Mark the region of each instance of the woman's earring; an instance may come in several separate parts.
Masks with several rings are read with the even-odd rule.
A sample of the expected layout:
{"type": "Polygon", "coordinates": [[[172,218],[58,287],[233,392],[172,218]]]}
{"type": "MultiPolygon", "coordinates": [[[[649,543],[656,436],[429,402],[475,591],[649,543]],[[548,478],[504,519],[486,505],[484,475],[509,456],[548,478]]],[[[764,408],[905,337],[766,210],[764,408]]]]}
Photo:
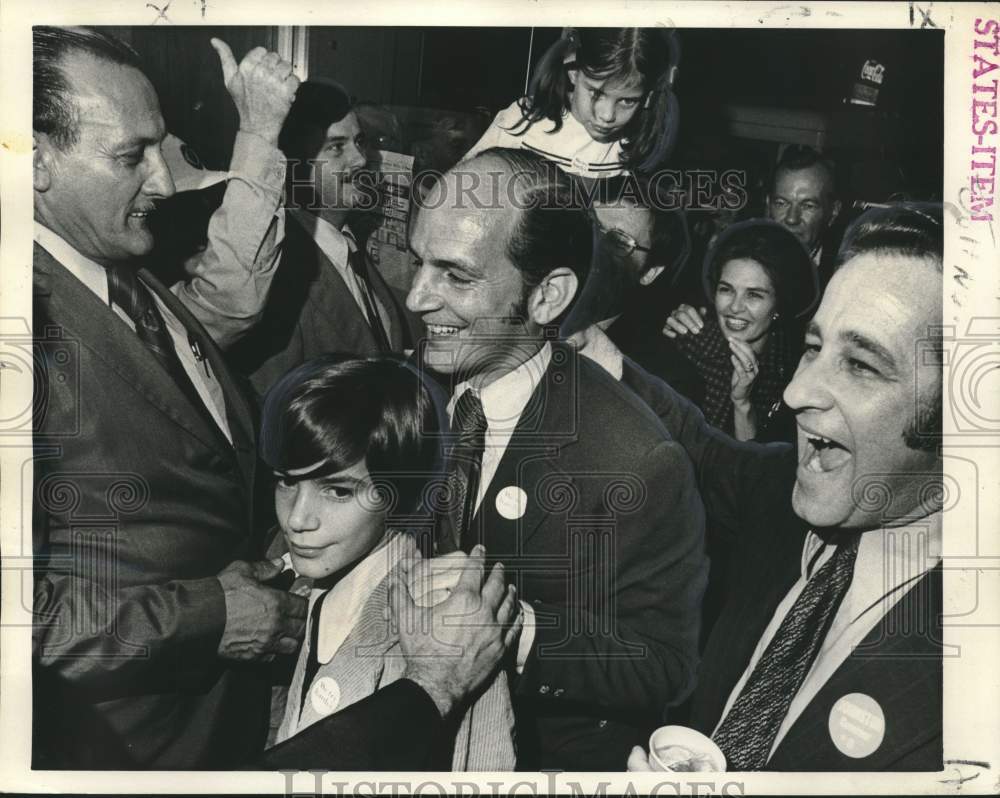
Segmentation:
{"type": "Polygon", "coordinates": [[[772,320],[776,321],[777,319],[778,321],[780,313],[775,312],[772,316],[772,320]]]}

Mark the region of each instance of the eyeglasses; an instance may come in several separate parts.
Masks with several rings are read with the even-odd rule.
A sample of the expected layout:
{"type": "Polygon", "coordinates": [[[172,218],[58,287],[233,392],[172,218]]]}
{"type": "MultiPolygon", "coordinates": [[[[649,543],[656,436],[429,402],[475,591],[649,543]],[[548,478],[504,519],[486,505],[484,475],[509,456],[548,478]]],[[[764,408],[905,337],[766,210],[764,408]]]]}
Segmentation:
{"type": "Polygon", "coordinates": [[[634,237],[619,229],[614,228],[604,230],[604,236],[607,242],[623,255],[628,256],[637,251],[649,253],[651,248],[639,244],[634,237]]]}

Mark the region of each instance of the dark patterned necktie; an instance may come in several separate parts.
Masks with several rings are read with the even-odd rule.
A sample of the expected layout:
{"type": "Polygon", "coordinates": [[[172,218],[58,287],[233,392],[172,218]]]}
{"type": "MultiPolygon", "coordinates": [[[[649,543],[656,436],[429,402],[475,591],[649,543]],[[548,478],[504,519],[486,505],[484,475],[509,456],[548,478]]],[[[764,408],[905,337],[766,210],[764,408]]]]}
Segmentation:
{"type": "Polygon", "coordinates": [[[379,312],[375,294],[369,278],[365,256],[359,249],[349,250],[348,261],[357,278],[361,288],[361,296],[368,322],[380,352],[387,352],[391,351],[390,341],[379,312]]]}
{"type": "Polygon", "coordinates": [[[213,427],[217,426],[180,361],[164,320],[147,288],[139,280],[133,268],[120,266],[106,268],[110,300],[125,312],[135,325],[135,331],[141,342],[199,411],[210,419],[213,427]]]}
{"type": "Polygon", "coordinates": [[[860,535],[854,534],[841,541],[832,557],[812,576],[786,615],[713,738],[723,751],[731,771],[761,770],[769,760],[771,748],[791,702],[805,679],[822,645],[833,619],[852,580],[860,535]]]}
{"type": "Polygon", "coordinates": [[[457,434],[457,439],[453,447],[447,479],[452,509],[454,545],[467,552],[478,541],[471,539],[471,522],[475,512],[475,504],[478,493],[483,452],[485,448],[485,436],[488,425],[480,399],[472,389],[464,391],[456,402],[452,425],[457,434]]]}

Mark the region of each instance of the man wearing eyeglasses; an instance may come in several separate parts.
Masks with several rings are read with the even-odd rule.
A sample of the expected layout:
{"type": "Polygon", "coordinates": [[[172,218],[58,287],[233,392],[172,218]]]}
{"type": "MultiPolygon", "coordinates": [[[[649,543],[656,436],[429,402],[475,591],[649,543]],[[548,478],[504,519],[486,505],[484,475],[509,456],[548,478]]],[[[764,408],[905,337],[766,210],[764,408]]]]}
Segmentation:
{"type": "Polygon", "coordinates": [[[662,210],[650,202],[625,196],[620,198],[606,197],[594,203],[593,210],[598,229],[599,257],[595,258],[591,275],[567,325],[569,331],[580,330],[594,323],[620,351],[649,371],[674,384],[685,384],[687,375],[679,372],[668,342],[660,334],[659,315],[652,304],[663,301],[663,292],[653,286],[656,281],[671,280],[680,273],[690,247],[685,220],[679,213],[662,210]]]}

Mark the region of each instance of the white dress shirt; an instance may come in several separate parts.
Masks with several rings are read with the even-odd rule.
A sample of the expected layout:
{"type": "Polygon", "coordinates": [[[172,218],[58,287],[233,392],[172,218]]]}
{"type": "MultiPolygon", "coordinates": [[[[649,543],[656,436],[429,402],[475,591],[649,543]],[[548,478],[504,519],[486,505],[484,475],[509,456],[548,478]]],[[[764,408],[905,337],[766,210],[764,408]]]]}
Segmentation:
{"type": "MultiPolygon", "coordinates": [[[[232,439],[226,415],[224,394],[221,387],[212,374],[207,360],[195,353],[189,340],[188,330],[151,289],[149,294],[155,302],[163,318],[180,362],[210,414],[231,444],[232,439]]],[[[135,326],[124,310],[110,302],[106,269],[83,255],[58,235],[36,221],[34,240],[100,299],[105,304],[134,332],[135,326]]]]}
{"type": "MultiPolygon", "coordinates": [[[[941,512],[937,511],[904,526],[871,530],[861,535],[852,581],[809,672],[792,701],[771,748],[772,755],[788,731],[824,685],[876,625],[926,572],[936,566],[941,559],[941,512]]],[[[728,714],[765,650],[808,581],[834,553],[836,549],[811,532],[806,537],[801,558],[801,576],[776,609],[741,678],[732,690],[715,731],[728,714]]]]}

